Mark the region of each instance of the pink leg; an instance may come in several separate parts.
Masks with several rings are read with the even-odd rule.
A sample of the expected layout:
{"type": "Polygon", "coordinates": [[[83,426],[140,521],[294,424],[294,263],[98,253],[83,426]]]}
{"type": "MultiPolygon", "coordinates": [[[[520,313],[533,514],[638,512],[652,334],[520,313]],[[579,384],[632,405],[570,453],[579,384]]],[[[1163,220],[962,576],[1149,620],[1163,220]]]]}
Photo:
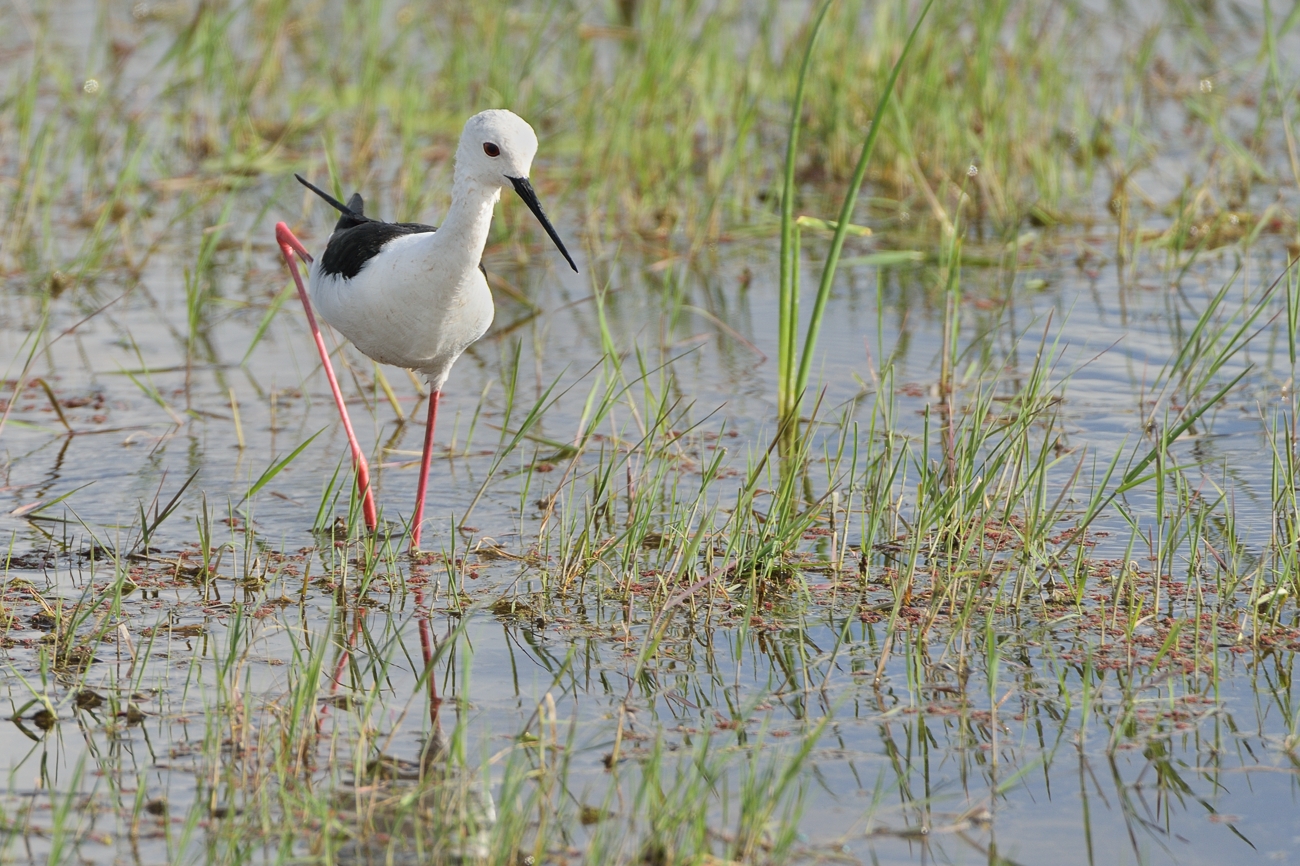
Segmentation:
{"type": "MultiPolygon", "coordinates": [[[[346,645],[341,652],[332,677],[329,693],[331,697],[336,695],[341,684],[341,680],[351,655],[355,650],[366,612],[366,608],[362,607],[357,610],[353,630],[346,645]]],[[[328,704],[322,708],[317,720],[316,727],[317,734],[321,733],[324,722],[328,714],[328,704]]]]}
{"type": "Polygon", "coordinates": [[[440,391],[434,391],[430,394],[426,429],[424,439],[420,473],[417,488],[417,499],[411,527],[411,551],[419,550],[428,478],[432,454],[434,434],[438,407],[441,395],[440,391]]]}
{"type": "Polygon", "coordinates": [[[415,590],[415,601],[419,614],[418,625],[424,669],[429,677],[428,688],[430,699],[430,716],[435,737],[440,737],[439,712],[441,700],[438,696],[435,673],[430,667],[432,662],[435,643],[430,622],[425,612],[423,594],[422,590],[418,586],[415,590]]]}
{"type": "Polygon", "coordinates": [[[312,258],[284,222],[279,222],[276,227],[276,238],[296,285],[334,397],[350,445],[353,462],[356,470],[358,489],[362,497],[363,513],[368,529],[374,531],[377,527],[377,516],[373,498],[367,462],[355,434],[322,336],[315,319],[308,295],[293,257],[294,251],[309,264],[312,258]]]}

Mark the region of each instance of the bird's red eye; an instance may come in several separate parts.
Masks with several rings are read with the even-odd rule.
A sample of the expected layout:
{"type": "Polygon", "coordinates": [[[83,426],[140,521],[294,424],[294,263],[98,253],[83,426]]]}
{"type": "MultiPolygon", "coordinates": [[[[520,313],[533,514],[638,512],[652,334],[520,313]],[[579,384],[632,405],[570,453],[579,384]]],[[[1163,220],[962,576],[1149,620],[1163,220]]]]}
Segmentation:
{"type": "Polygon", "coordinates": [[[483,143],[483,151],[490,157],[494,158],[500,156],[500,149],[497,144],[490,142],[483,143]]]}

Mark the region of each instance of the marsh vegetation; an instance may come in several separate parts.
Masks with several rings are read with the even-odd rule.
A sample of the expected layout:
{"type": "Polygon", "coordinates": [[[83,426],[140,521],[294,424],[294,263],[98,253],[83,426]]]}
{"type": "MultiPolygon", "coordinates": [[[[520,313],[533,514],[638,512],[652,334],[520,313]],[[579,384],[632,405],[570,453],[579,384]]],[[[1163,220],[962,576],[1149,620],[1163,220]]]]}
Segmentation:
{"type": "Polygon", "coordinates": [[[921,3],[656,2],[423,4],[189,0],[108,4],[14,0],[0,9],[0,379],[5,558],[0,604],[0,676],[8,773],[0,804],[0,861],[126,863],[1202,863],[1296,858],[1300,700],[1291,684],[1300,637],[1300,425],[1296,395],[1300,163],[1295,127],[1299,7],[1209,1],[1095,4],[992,0],[921,3]],[[280,219],[317,249],[334,219],[291,178],[296,170],[388,219],[438,221],[450,191],[451,157],[464,118],[499,105],[531,121],[544,144],[532,176],[583,271],[558,268],[526,208],[500,204],[484,263],[498,304],[494,329],[459,362],[444,398],[422,555],[404,545],[421,442],[423,385],[336,342],[334,356],[386,510],[379,533],[365,532],[327,387],[271,230],[280,219]]]}

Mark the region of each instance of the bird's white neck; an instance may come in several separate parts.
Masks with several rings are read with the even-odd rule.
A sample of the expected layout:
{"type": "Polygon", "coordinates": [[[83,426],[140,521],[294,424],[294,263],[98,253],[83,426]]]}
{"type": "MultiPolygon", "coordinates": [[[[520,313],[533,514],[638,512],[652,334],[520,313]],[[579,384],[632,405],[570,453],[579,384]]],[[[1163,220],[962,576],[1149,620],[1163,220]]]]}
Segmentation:
{"type": "Polygon", "coordinates": [[[440,266],[448,269],[452,267],[472,270],[478,267],[487,239],[495,205],[500,197],[500,187],[487,187],[462,176],[455,179],[451,206],[434,236],[440,241],[441,252],[439,258],[440,266]]]}

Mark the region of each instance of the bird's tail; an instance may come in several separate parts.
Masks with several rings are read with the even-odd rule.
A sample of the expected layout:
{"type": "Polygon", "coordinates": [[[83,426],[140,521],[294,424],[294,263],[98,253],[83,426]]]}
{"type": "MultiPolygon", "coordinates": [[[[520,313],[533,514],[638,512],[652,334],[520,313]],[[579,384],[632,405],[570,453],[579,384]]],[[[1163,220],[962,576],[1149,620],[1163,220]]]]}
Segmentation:
{"type": "Polygon", "coordinates": [[[341,213],[342,215],[336,226],[336,231],[354,227],[360,224],[372,221],[363,214],[364,203],[360,193],[355,193],[346,206],[342,203],[298,174],[294,174],[295,178],[303,185],[321,198],[341,213]]]}

